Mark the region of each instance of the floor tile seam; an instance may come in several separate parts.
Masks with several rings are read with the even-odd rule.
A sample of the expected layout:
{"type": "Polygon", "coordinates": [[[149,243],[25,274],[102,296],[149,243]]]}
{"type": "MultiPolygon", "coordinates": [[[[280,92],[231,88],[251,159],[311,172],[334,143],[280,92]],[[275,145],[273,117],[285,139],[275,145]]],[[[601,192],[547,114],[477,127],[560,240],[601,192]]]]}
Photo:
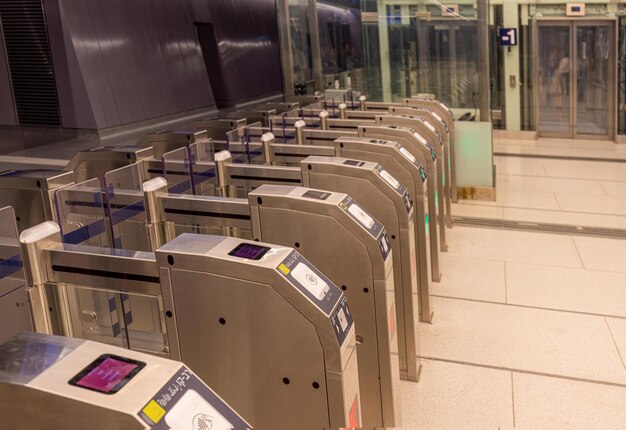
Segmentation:
{"type": "MultiPolygon", "coordinates": [[[[626,272],[623,272],[606,270],[590,268],[576,268],[557,266],[546,266],[545,264],[531,263],[524,263],[509,261],[505,261],[505,263],[527,265],[532,266],[547,267],[551,267],[560,268],[566,270],[581,270],[587,272],[593,273],[597,273],[617,275],[622,275],[626,278],[626,272]]],[[[609,239],[612,240],[620,240],[618,239],[609,239]]]]}
{"type": "Polygon", "coordinates": [[[584,161],[615,164],[624,162],[626,158],[623,153],[602,149],[598,151],[591,151],[587,149],[573,148],[578,154],[565,153],[558,148],[524,148],[502,147],[506,145],[494,145],[494,156],[503,157],[529,159],[543,159],[557,161],[571,161],[584,162],[584,161]]]}
{"type": "Polygon", "coordinates": [[[556,203],[559,208],[559,212],[563,212],[563,206],[560,201],[558,195],[560,193],[554,192],[553,191],[553,195],[556,203]]]}
{"type": "MultiPolygon", "coordinates": [[[[600,220],[606,217],[612,217],[623,218],[626,222],[626,215],[585,212],[577,212],[565,210],[559,210],[540,208],[522,208],[516,207],[476,204],[468,204],[467,207],[477,207],[475,206],[495,208],[502,210],[502,216],[497,218],[485,216],[481,216],[477,214],[468,215],[456,214],[452,214],[453,217],[467,217],[488,220],[517,222],[534,223],[543,223],[571,227],[580,225],[580,223],[562,223],[556,224],[552,222],[515,218],[505,215],[504,210],[509,209],[517,210],[540,211],[553,215],[565,214],[576,215],[582,215],[591,216],[600,220]]],[[[594,225],[588,223],[584,226],[595,228],[620,229],[620,228],[608,225],[605,223],[598,223],[594,225]]]]}
{"type": "MultiPolygon", "coordinates": [[[[513,206],[491,201],[471,200],[471,203],[461,203],[468,207],[476,206],[492,208],[507,209],[516,209],[536,211],[555,212],[560,212],[573,215],[609,216],[614,217],[626,217],[626,214],[599,212],[586,212],[563,209],[559,201],[556,202],[560,209],[551,209],[535,207],[521,206],[513,206]]],[[[544,193],[547,194],[551,194],[555,196],[558,193],[544,193]]],[[[604,196],[595,196],[598,197],[606,197],[604,196]]],[[[453,210],[452,216],[454,216],[454,212],[453,210]]],[[[514,219],[509,221],[515,221],[514,219]]],[[[504,218],[504,213],[502,215],[504,218]]]]}
{"type": "Polygon", "coordinates": [[[514,382],[514,378],[513,371],[510,371],[511,383],[511,391],[512,411],[513,427],[515,428],[516,427],[515,406],[515,401],[514,382]]]}
{"type": "Polygon", "coordinates": [[[621,197],[611,195],[606,188],[603,183],[610,182],[617,182],[615,181],[597,181],[604,193],[607,197],[618,198],[618,199],[621,197]]]}
{"type": "Polygon", "coordinates": [[[588,153],[584,155],[573,156],[561,154],[550,154],[549,151],[539,152],[536,148],[532,148],[535,152],[509,152],[496,149],[494,152],[494,157],[503,157],[529,159],[544,159],[562,161],[570,161],[585,162],[583,161],[617,164],[626,163],[626,157],[622,157],[622,154],[612,153],[606,154],[603,156],[598,156],[599,154],[588,153]]]}
{"type": "Polygon", "coordinates": [[[612,331],[609,323],[607,317],[605,317],[604,320],[614,345],[618,355],[626,373],[626,362],[625,362],[621,352],[620,351],[612,331]]]}
{"type": "MultiPolygon", "coordinates": [[[[601,187],[600,192],[581,192],[577,190],[574,192],[570,192],[562,190],[535,189],[517,185],[518,184],[504,184],[499,186],[498,191],[501,192],[504,187],[508,193],[518,194],[524,192],[530,194],[551,194],[570,195],[582,198],[591,198],[595,197],[604,198],[617,198],[608,194],[601,187]]],[[[572,184],[572,186],[576,186],[576,184],[572,184]]]]}
{"type": "MultiPolygon", "coordinates": [[[[565,213],[574,215],[578,215],[582,214],[596,217],[599,216],[603,217],[608,216],[622,218],[626,219],[626,215],[620,214],[615,215],[611,214],[592,212],[583,212],[566,210],[560,209],[560,210],[541,208],[519,207],[499,204],[496,202],[490,202],[486,201],[483,203],[476,201],[469,200],[467,203],[463,202],[457,203],[460,207],[471,208],[478,206],[505,209],[512,209],[532,211],[537,211],[556,214],[561,213],[565,213]]],[[[453,207],[452,215],[455,216],[453,207]]],[[[516,221],[515,219],[511,219],[511,221],[516,221]]],[[[525,221],[524,219],[519,221],[525,221]]]]}
{"type": "MultiPolygon", "coordinates": [[[[592,181],[596,181],[601,182],[599,181],[610,182],[622,183],[626,182],[626,179],[604,178],[597,177],[593,177],[591,178],[583,178],[583,180],[592,181]]],[[[552,174],[552,175],[548,173],[545,178],[558,179],[566,180],[573,179],[577,179],[577,177],[573,176],[561,176],[552,174]]],[[[543,176],[539,177],[543,179],[543,176]]]]}
{"type": "MultiPolygon", "coordinates": [[[[494,201],[474,201],[468,204],[473,206],[494,207],[500,208],[523,209],[546,210],[556,210],[554,209],[548,209],[544,207],[529,207],[509,205],[502,204],[494,201]]],[[[552,194],[554,193],[549,193],[552,194]]]]}
{"type": "Polygon", "coordinates": [[[549,177],[545,175],[539,175],[527,173],[528,174],[520,173],[510,173],[499,171],[498,170],[497,176],[514,176],[522,178],[526,178],[549,179],[570,179],[568,178],[561,178],[549,177]]]}
{"type": "Polygon", "coordinates": [[[621,388],[626,388],[626,383],[613,382],[587,378],[549,373],[523,369],[479,363],[476,363],[467,361],[421,355],[417,355],[417,359],[424,360],[436,361],[453,364],[463,365],[507,372],[551,378],[573,381],[605,386],[621,388]]]}
{"type": "MultiPolygon", "coordinates": [[[[575,267],[559,265],[536,263],[532,263],[538,266],[547,267],[561,268],[572,269],[585,269],[580,267],[575,267]]],[[[515,261],[499,259],[483,258],[474,258],[479,259],[486,261],[495,262],[502,262],[519,263],[523,265],[524,261],[515,261]]],[[[462,254],[458,254],[447,254],[453,257],[466,257],[462,254]]],[[[617,272],[605,271],[611,273],[625,273],[623,272],[617,272]]]]}
{"type": "Polygon", "coordinates": [[[505,296],[505,303],[508,304],[509,304],[508,297],[508,291],[507,266],[507,262],[505,261],[503,267],[504,265],[504,278],[505,296]]]}
{"type": "MultiPolygon", "coordinates": [[[[588,233],[574,235],[569,232],[551,231],[527,229],[504,226],[491,226],[471,224],[457,224],[457,227],[461,227],[479,229],[486,229],[496,231],[523,232],[526,233],[564,236],[573,237],[580,237],[613,240],[625,240],[620,237],[608,237],[604,235],[588,233]]],[[[508,221],[520,223],[524,223],[522,225],[530,226],[538,224],[537,222],[529,221],[500,220],[492,218],[480,218],[481,220],[508,221]]],[[[626,229],[616,229],[612,227],[602,227],[586,226],[586,227],[617,230],[621,231],[626,229]]],[[[557,226],[574,227],[573,223],[569,225],[565,224],[553,224],[557,226]]],[[[471,219],[477,219],[474,217],[467,217],[471,219]]]]}
{"type": "Polygon", "coordinates": [[[570,237],[575,249],[581,263],[584,269],[587,270],[587,268],[585,264],[579,249],[578,246],[576,239],[574,236],[570,236],[570,237]]]}
{"type": "MultiPolygon", "coordinates": [[[[556,180],[576,182],[583,182],[594,183],[594,185],[599,185],[600,180],[596,179],[592,179],[569,177],[562,178],[554,177],[548,177],[526,174],[506,173],[498,172],[496,176],[518,177],[521,178],[535,178],[539,180],[556,180]]],[[[605,182],[620,182],[618,181],[610,181],[606,180],[605,182]]],[[[528,191],[533,191],[532,189],[528,191]]]]}
{"type": "MultiPolygon", "coordinates": [[[[613,318],[626,320],[626,315],[621,316],[619,315],[609,315],[591,312],[578,311],[567,309],[562,309],[547,307],[526,305],[517,303],[509,303],[461,297],[456,297],[447,295],[431,294],[431,297],[433,297],[450,300],[465,301],[474,303],[478,303],[494,305],[506,306],[550,312],[556,312],[576,315],[580,315],[601,318],[613,318]]],[[[436,322],[432,323],[436,325],[436,322]]]]}

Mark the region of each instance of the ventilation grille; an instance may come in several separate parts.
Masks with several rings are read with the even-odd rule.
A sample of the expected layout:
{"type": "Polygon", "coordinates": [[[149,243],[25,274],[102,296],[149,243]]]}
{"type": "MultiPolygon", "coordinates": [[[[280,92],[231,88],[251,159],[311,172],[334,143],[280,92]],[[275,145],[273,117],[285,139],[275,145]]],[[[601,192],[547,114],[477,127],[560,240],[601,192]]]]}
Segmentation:
{"type": "Polygon", "coordinates": [[[0,18],[8,62],[19,125],[25,125],[57,127],[61,124],[56,86],[42,2],[41,0],[0,0],[0,18]]]}

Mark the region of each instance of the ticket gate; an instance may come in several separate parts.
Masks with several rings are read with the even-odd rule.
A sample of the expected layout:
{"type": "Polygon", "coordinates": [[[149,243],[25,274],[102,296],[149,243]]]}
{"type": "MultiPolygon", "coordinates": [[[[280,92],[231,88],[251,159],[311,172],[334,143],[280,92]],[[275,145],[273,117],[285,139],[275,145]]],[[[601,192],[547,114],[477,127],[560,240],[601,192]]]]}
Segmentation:
{"type": "Polygon", "coordinates": [[[335,140],[335,151],[338,156],[349,158],[378,162],[383,168],[391,173],[394,178],[407,187],[412,198],[415,216],[415,246],[417,251],[419,307],[420,321],[425,322],[431,322],[433,314],[430,293],[430,283],[433,278],[440,279],[439,273],[438,258],[431,263],[429,233],[428,184],[426,169],[406,148],[394,141],[356,137],[346,137],[335,140]]]}
{"type": "Polygon", "coordinates": [[[282,114],[284,113],[300,107],[300,103],[297,101],[288,101],[284,102],[269,102],[254,106],[256,110],[265,110],[267,111],[272,110],[276,111],[276,114],[282,114]]]}
{"type": "Polygon", "coordinates": [[[458,200],[456,176],[455,163],[456,165],[455,152],[455,137],[454,116],[448,107],[440,101],[418,95],[406,99],[401,103],[374,102],[368,101],[365,96],[361,96],[358,101],[347,101],[343,102],[346,106],[343,111],[338,110],[342,102],[329,102],[323,103],[313,100],[308,104],[302,103],[303,107],[300,112],[309,112],[301,116],[313,116],[317,117],[322,110],[327,110],[333,113],[335,117],[341,117],[349,119],[372,119],[375,114],[385,114],[390,111],[393,112],[399,109],[412,108],[428,109],[436,118],[444,123],[449,138],[451,182],[452,200],[455,204],[458,200]]]}
{"type": "MultiPolygon", "coordinates": [[[[167,183],[160,177],[143,184],[145,200],[132,206],[144,206],[147,219],[147,230],[153,244],[147,248],[154,249],[170,241],[183,230],[194,232],[247,235],[241,231],[251,231],[249,237],[302,248],[304,254],[336,283],[345,287],[347,297],[351,300],[360,337],[369,340],[359,353],[361,364],[359,365],[364,419],[366,423],[394,422],[398,412],[393,408],[399,369],[390,370],[395,361],[391,346],[397,341],[395,335],[395,316],[379,310],[377,319],[374,309],[385,308],[395,312],[393,272],[391,249],[385,231],[380,223],[376,222],[377,237],[368,234],[355,218],[337,208],[329,212],[328,202],[308,197],[318,195],[314,190],[282,186],[278,188],[292,191],[293,196],[280,198],[285,211],[301,221],[277,232],[272,232],[273,225],[255,224],[252,205],[258,201],[250,193],[249,200],[203,196],[169,195],[167,183]],[[336,253],[329,252],[327,245],[341,239],[342,249],[351,250],[343,257],[348,259],[345,264],[350,270],[338,271],[336,253]],[[310,230],[313,221],[325,223],[324,231],[310,230]],[[381,287],[387,288],[392,297],[387,304],[380,292],[381,287]],[[309,230],[305,238],[301,230],[306,224],[309,230]],[[385,248],[388,253],[381,259],[381,246],[385,248]],[[364,260],[371,269],[363,272],[364,260]],[[394,332],[391,341],[386,340],[389,332],[394,332]],[[303,189],[300,198],[292,197],[303,189]]],[[[227,165],[228,171],[217,176],[240,178],[230,183],[256,185],[273,180],[277,183],[285,183],[291,180],[301,181],[300,168],[274,168],[274,172],[264,166],[227,165]]],[[[64,200],[76,203],[83,209],[82,201],[91,197],[92,191],[88,189],[81,199],[79,191],[75,191],[64,200]]],[[[123,197],[124,190],[114,189],[113,193],[125,203],[121,207],[127,207],[138,194],[131,193],[129,198],[123,197]]],[[[348,199],[345,194],[323,192],[325,196],[341,201],[348,199]]],[[[114,243],[126,246],[126,236],[114,238],[114,243]]],[[[261,221],[267,219],[268,213],[263,211],[260,216],[261,221]]],[[[254,191],[261,192],[267,185],[262,185],[254,191]]],[[[134,245],[135,235],[131,234],[130,243],[134,245]]],[[[137,220],[128,221],[137,225],[137,220]]]]}
{"type": "Polygon", "coordinates": [[[401,376],[406,379],[417,382],[419,372],[417,358],[419,351],[418,331],[416,321],[419,314],[416,251],[415,241],[416,237],[413,203],[407,188],[403,185],[378,163],[343,158],[309,157],[302,162],[303,185],[312,188],[344,192],[360,202],[370,199],[376,200],[377,204],[368,209],[376,219],[384,225],[391,240],[392,253],[400,367],[401,376]]]}
{"type": "MultiPolygon", "coordinates": [[[[396,115],[377,116],[377,122],[382,125],[399,125],[414,128],[422,137],[426,138],[432,147],[435,148],[437,155],[437,169],[440,175],[437,179],[439,192],[437,201],[440,212],[445,214],[445,226],[452,228],[451,205],[451,183],[449,165],[447,156],[448,152],[447,146],[444,142],[444,137],[427,118],[422,116],[396,115]]],[[[442,248],[447,250],[445,227],[441,234],[442,248]]]]}
{"type": "Polygon", "coordinates": [[[198,130],[205,130],[207,133],[207,138],[219,140],[224,140],[226,134],[230,131],[247,126],[247,119],[243,118],[208,118],[195,121],[189,124],[186,128],[198,130]]]}
{"type": "Polygon", "coordinates": [[[21,332],[33,330],[32,318],[22,268],[22,261],[19,248],[18,233],[13,209],[9,207],[0,209],[0,343],[4,342],[21,332]]]}
{"type": "Polygon", "coordinates": [[[62,170],[73,173],[75,182],[81,182],[95,178],[102,178],[106,172],[134,163],[154,157],[154,153],[153,149],[149,147],[127,146],[121,146],[117,147],[100,147],[88,150],[78,152],[62,170]]]}
{"type": "MultiPolygon", "coordinates": [[[[281,164],[294,165],[309,156],[331,157],[338,155],[359,160],[378,162],[404,185],[410,188],[409,194],[413,197],[417,216],[416,227],[418,234],[416,241],[420,263],[420,318],[427,323],[432,317],[430,302],[430,279],[440,281],[439,256],[431,259],[428,250],[430,216],[428,204],[428,182],[425,168],[406,148],[396,142],[377,139],[371,139],[348,136],[332,142],[335,147],[330,147],[326,141],[312,145],[301,145],[272,143],[268,139],[262,144],[248,144],[250,152],[258,152],[261,162],[268,165],[281,164]],[[349,145],[349,152],[345,153],[341,146],[349,145]],[[262,146],[262,151],[258,151],[262,146]]],[[[261,166],[249,166],[231,163],[233,171],[217,173],[217,177],[222,177],[225,184],[246,187],[252,187],[264,182],[273,182],[268,175],[268,169],[261,166]],[[246,177],[255,178],[254,182],[247,182],[246,177]]],[[[298,176],[279,179],[276,183],[297,182],[298,176]]],[[[223,168],[231,160],[226,158],[221,164],[223,168]]],[[[438,251],[438,246],[436,236],[434,246],[438,251]]],[[[363,202],[369,208],[368,199],[363,202]]],[[[373,201],[372,208],[377,205],[373,201]]]]}
{"type": "Polygon", "coordinates": [[[74,182],[74,174],[60,171],[46,170],[8,170],[0,174],[0,207],[10,206],[14,209],[17,226],[20,231],[45,221],[55,219],[54,191],[74,182]]]}
{"type": "Polygon", "coordinates": [[[254,107],[255,108],[240,109],[230,112],[226,113],[226,118],[246,118],[249,123],[256,122],[261,122],[264,126],[269,127],[271,118],[277,114],[277,110],[273,108],[268,108],[262,107],[258,108],[254,107]]]}
{"type": "Polygon", "coordinates": [[[85,340],[33,333],[22,333],[0,346],[0,414],[4,428],[17,430],[36,429],[61,429],[74,428],[100,430],[165,429],[226,429],[244,430],[253,428],[183,363],[138,352],[85,340]]]}
{"type": "Polygon", "coordinates": [[[374,126],[359,127],[359,133],[361,137],[396,141],[402,144],[422,165],[426,166],[428,183],[436,185],[428,186],[428,204],[430,213],[432,217],[428,224],[430,231],[430,238],[433,281],[439,282],[441,278],[441,272],[437,273],[435,269],[439,267],[439,256],[440,232],[445,229],[444,213],[437,211],[436,194],[439,175],[438,174],[436,161],[437,157],[435,149],[418,133],[413,129],[406,127],[390,125],[380,125],[374,126]]]}
{"type": "MultiPolygon", "coordinates": [[[[450,228],[452,227],[451,205],[451,167],[449,147],[444,140],[445,130],[440,130],[436,127],[437,121],[417,113],[417,109],[403,108],[403,111],[408,111],[410,115],[388,113],[375,115],[369,119],[354,118],[350,119],[338,118],[329,118],[327,111],[322,111],[319,118],[305,118],[280,116],[273,118],[273,122],[276,127],[282,127],[283,136],[288,126],[293,126],[295,130],[295,142],[299,144],[319,144],[324,135],[324,130],[331,133],[342,130],[349,132],[356,130],[360,126],[368,126],[381,124],[386,125],[400,125],[414,128],[437,150],[437,163],[442,176],[438,178],[441,190],[436,194],[442,198],[437,198],[437,202],[442,213],[444,213],[445,225],[450,228]],[[305,134],[302,127],[311,127],[312,131],[305,134]]],[[[447,249],[445,231],[441,234],[442,249],[447,249]]],[[[280,128],[277,132],[281,132],[280,128]]]]}
{"type": "Polygon", "coordinates": [[[206,141],[209,139],[207,130],[199,130],[195,129],[189,130],[166,130],[148,134],[141,138],[137,145],[141,147],[152,147],[154,157],[161,157],[166,153],[197,142],[206,141]]]}
{"type": "Polygon", "coordinates": [[[255,239],[275,243],[292,244],[302,252],[346,293],[357,325],[357,350],[359,358],[359,381],[361,392],[363,423],[374,427],[398,425],[400,421],[399,374],[395,358],[387,354],[397,341],[396,332],[396,312],[391,245],[384,226],[370,215],[354,200],[346,194],[314,190],[306,188],[269,185],[262,185],[249,194],[250,208],[255,239]],[[297,207],[300,213],[293,211],[297,207]],[[320,242],[325,244],[323,249],[320,242]]]}
{"type": "Polygon", "coordinates": [[[444,139],[444,148],[445,166],[447,182],[447,187],[451,196],[450,200],[446,200],[446,210],[450,209],[447,219],[448,228],[452,228],[451,208],[448,203],[449,201],[456,202],[457,200],[453,194],[456,190],[456,177],[454,155],[455,157],[455,143],[451,136],[450,130],[445,120],[440,115],[429,108],[425,107],[390,107],[390,115],[399,115],[420,116],[425,117],[432,126],[436,129],[438,134],[444,139]]]}
{"type": "Polygon", "coordinates": [[[445,104],[440,101],[419,96],[415,96],[404,100],[404,104],[409,107],[421,107],[430,109],[441,117],[448,130],[449,134],[451,157],[451,171],[453,172],[451,185],[453,202],[457,203],[458,199],[456,176],[455,174],[456,170],[455,164],[456,160],[455,153],[455,131],[454,116],[452,112],[445,104]]]}
{"type": "MultiPolygon", "coordinates": [[[[417,217],[416,227],[419,233],[416,242],[419,256],[420,290],[420,319],[425,322],[431,321],[432,315],[430,303],[430,279],[438,281],[440,277],[439,261],[438,256],[431,260],[428,250],[429,231],[427,227],[430,223],[427,201],[428,197],[428,183],[425,169],[421,163],[403,146],[391,141],[353,137],[345,137],[333,142],[334,148],[326,146],[327,142],[316,145],[272,144],[264,145],[261,153],[264,162],[270,165],[277,163],[294,164],[313,154],[331,158],[334,154],[364,161],[381,162],[382,166],[404,185],[410,187],[410,193],[414,199],[417,217]],[[432,264],[432,275],[429,269],[432,264]],[[345,143],[347,149],[342,149],[345,143]]],[[[281,171],[257,165],[229,164],[231,170],[217,176],[224,178],[225,183],[242,187],[254,187],[261,183],[274,183],[297,182],[299,177],[295,174],[281,179],[280,174],[272,179],[272,171],[277,173],[281,171]]],[[[368,210],[374,211],[377,206],[376,202],[368,203],[370,199],[360,200],[368,210]]],[[[251,152],[256,152],[262,144],[250,145],[251,152]]],[[[435,238],[435,247],[438,248],[435,238]]],[[[290,170],[284,170],[285,174],[290,170]]],[[[337,189],[342,190],[340,185],[337,189]]]]}
{"type": "Polygon", "coordinates": [[[24,232],[20,238],[37,331],[102,342],[182,361],[252,425],[258,428],[314,428],[360,426],[360,402],[355,331],[352,312],[342,291],[297,252],[290,248],[226,237],[183,234],[153,253],[61,244],[58,225],[49,221],[24,232]]]}

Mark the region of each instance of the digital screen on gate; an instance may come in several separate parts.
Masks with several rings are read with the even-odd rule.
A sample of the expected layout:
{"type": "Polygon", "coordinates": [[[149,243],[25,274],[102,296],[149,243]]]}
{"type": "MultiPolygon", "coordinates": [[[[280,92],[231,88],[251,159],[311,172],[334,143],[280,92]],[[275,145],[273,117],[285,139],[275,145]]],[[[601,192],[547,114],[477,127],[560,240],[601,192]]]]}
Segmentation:
{"type": "Polygon", "coordinates": [[[106,394],[112,394],[117,392],[145,366],[145,363],[121,357],[107,355],[103,355],[74,377],[69,383],[76,386],[100,392],[106,394]]]}
{"type": "Polygon", "coordinates": [[[252,244],[245,243],[241,243],[234,249],[229,253],[229,255],[240,258],[254,260],[260,260],[270,249],[270,248],[252,244]]]}

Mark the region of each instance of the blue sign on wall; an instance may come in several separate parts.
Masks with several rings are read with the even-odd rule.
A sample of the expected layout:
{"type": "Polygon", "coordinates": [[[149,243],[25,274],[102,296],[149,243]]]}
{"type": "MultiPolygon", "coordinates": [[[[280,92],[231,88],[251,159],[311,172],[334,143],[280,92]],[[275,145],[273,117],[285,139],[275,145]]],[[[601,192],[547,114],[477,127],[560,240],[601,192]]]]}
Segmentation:
{"type": "Polygon", "coordinates": [[[518,46],[517,29],[513,28],[500,28],[499,31],[499,46],[518,46]]]}

